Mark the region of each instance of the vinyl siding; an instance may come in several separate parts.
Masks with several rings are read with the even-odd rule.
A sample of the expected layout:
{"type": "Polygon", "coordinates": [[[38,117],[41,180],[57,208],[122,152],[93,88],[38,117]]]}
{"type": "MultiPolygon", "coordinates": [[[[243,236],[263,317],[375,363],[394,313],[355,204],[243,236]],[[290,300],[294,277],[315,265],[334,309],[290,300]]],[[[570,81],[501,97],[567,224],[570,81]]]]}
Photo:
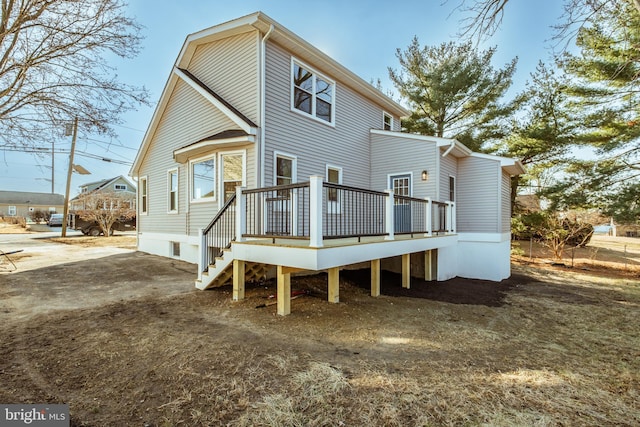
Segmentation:
{"type": "Polygon", "coordinates": [[[510,232],[511,228],[511,179],[509,174],[502,172],[501,191],[501,218],[502,216],[501,230],[504,234],[510,232]]]}
{"type": "Polygon", "coordinates": [[[501,167],[498,161],[474,157],[466,157],[459,160],[457,186],[457,224],[459,232],[490,233],[496,233],[500,231],[501,214],[500,187],[501,167]]]}
{"type": "Polygon", "coordinates": [[[412,171],[412,196],[418,198],[429,197],[436,201],[436,192],[437,178],[436,174],[437,150],[436,143],[422,140],[417,140],[389,135],[371,134],[371,189],[379,191],[390,189],[389,174],[399,174],[412,171]],[[428,181],[421,181],[421,173],[424,169],[430,173],[428,181]]]}
{"type": "Polygon", "coordinates": [[[198,47],[187,69],[206,85],[255,123],[258,123],[259,95],[258,31],[253,31],[203,45],[198,47]]]}
{"type": "MultiPolygon", "coordinates": [[[[143,160],[139,175],[148,177],[148,214],[138,216],[139,226],[142,232],[185,234],[196,235],[198,229],[208,224],[218,210],[218,201],[190,205],[189,196],[189,162],[182,164],[176,163],[173,158],[173,151],[224,130],[238,128],[235,124],[184,82],[178,79],[152,141],[146,156],[143,160]],[[167,182],[168,170],[178,167],[179,173],[178,214],[168,214],[168,191],[167,182]]],[[[254,146],[248,146],[247,160],[254,155],[254,146]]],[[[247,176],[248,180],[255,182],[255,173],[247,176]]],[[[219,182],[216,182],[216,190],[219,194],[219,182]]],[[[217,152],[212,148],[212,153],[217,152]]]]}
{"type": "MultiPolygon", "coordinates": [[[[273,185],[274,150],[297,156],[297,182],[308,181],[310,175],[325,175],[325,166],[329,164],[343,168],[343,184],[367,188],[370,182],[369,133],[370,128],[380,129],[382,125],[382,108],[376,105],[359,95],[340,81],[336,81],[335,102],[335,127],[291,111],[291,54],[272,42],[268,42],[266,54],[266,96],[265,181],[266,186],[273,185]]],[[[334,81],[335,77],[323,72],[322,67],[317,64],[307,64],[334,81]]],[[[305,58],[296,58],[305,62],[305,58]]]]}
{"type": "Polygon", "coordinates": [[[439,201],[449,201],[449,177],[452,176],[456,179],[456,191],[460,186],[457,180],[458,178],[458,162],[457,158],[450,154],[444,157],[442,155],[448,147],[440,149],[440,163],[439,184],[439,193],[437,197],[439,201]]]}

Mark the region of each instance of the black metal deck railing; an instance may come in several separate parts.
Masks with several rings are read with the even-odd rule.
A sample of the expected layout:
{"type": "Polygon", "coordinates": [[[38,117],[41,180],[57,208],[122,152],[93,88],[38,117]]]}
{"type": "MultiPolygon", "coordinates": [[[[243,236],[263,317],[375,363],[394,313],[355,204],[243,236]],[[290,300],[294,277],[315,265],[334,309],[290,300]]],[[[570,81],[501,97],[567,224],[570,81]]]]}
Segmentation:
{"type": "Polygon", "coordinates": [[[310,186],[309,182],[256,189],[244,190],[242,194],[246,199],[245,213],[246,217],[246,231],[243,235],[247,237],[280,237],[309,239],[310,233],[310,186]]]}
{"type": "Polygon", "coordinates": [[[323,187],[322,208],[323,222],[323,238],[330,239],[353,237],[378,236],[389,234],[385,232],[386,204],[387,193],[374,191],[324,182],[323,187]]]}
{"type": "Polygon", "coordinates": [[[322,221],[322,239],[332,239],[389,235],[387,220],[388,208],[392,209],[393,225],[393,234],[444,234],[454,230],[455,210],[454,204],[404,196],[394,196],[393,205],[388,207],[389,193],[323,182],[316,196],[311,194],[312,187],[310,182],[241,191],[242,200],[236,200],[235,194],[229,199],[207,227],[202,232],[202,268],[204,272],[236,239],[237,228],[236,215],[244,215],[239,219],[243,237],[259,237],[305,239],[313,239],[311,229],[319,224],[311,224],[312,217],[322,221]],[[311,197],[317,197],[319,205],[311,202],[311,197]],[[310,212],[313,205],[316,213],[310,212]]]}
{"type": "Polygon", "coordinates": [[[428,200],[404,196],[394,195],[394,234],[417,234],[429,232],[427,225],[427,219],[426,214],[429,204],[428,200]]]}
{"type": "Polygon", "coordinates": [[[215,263],[215,258],[222,256],[223,251],[231,246],[231,242],[236,240],[236,195],[234,194],[229,199],[207,227],[203,231],[203,239],[204,247],[200,249],[203,251],[203,271],[208,271],[209,266],[215,263]]]}

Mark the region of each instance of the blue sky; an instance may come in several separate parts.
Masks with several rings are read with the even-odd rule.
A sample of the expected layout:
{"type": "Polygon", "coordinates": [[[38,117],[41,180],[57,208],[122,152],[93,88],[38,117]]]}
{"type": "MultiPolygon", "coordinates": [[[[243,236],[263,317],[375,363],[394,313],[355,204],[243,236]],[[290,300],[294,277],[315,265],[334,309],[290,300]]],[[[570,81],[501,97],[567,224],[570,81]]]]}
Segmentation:
{"type": "MultiPolygon", "coordinates": [[[[145,38],[140,55],[134,59],[114,62],[119,79],[129,84],[144,85],[151,93],[152,107],[141,107],[139,111],[127,113],[124,125],[117,127],[119,138],[111,140],[98,135],[88,140],[78,140],[77,147],[78,152],[116,161],[109,162],[78,155],[74,162],[91,171],[91,175],[73,175],[70,196],[77,194],[79,185],[129,173],[129,166],[120,163],[131,163],[134,158],[173,64],[188,34],[257,11],[262,11],[278,22],[328,54],[367,81],[381,79],[385,89],[394,89],[388,79],[387,67],[398,68],[395,49],[407,47],[415,34],[424,46],[455,40],[464,15],[455,10],[459,0],[419,0],[388,2],[356,0],[318,0],[310,3],[288,0],[241,0],[231,1],[209,0],[129,0],[129,13],[143,25],[145,38]]],[[[525,1],[511,0],[506,7],[506,15],[500,31],[480,47],[498,46],[493,65],[500,68],[517,55],[519,59],[512,92],[521,89],[539,60],[549,61],[552,43],[550,26],[557,22],[562,12],[560,0],[525,1]]],[[[51,192],[51,156],[39,158],[19,153],[0,152],[0,190],[51,192]]],[[[69,155],[57,154],[55,160],[55,193],[64,194],[69,155]]],[[[67,137],[56,143],[56,148],[69,149],[71,138],[67,137]]]]}

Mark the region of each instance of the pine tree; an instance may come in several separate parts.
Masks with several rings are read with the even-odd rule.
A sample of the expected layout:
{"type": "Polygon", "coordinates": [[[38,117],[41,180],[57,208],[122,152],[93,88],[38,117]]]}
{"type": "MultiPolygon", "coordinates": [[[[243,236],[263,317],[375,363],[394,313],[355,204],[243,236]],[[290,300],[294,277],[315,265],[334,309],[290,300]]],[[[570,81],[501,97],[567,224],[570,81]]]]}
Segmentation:
{"type": "Polygon", "coordinates": [[[469,43],[458,44],[451,42],[433,46],[421,47],[416,37],[404,51],[398,49],[396,55],[400,64],[400,71],[389,68],[390,77],[402,97],[408,101],[412,114],[403,124],[404,129],[409,132],[442,137],[456,138],[473,149],[479,150],[487,139],[503,137],[505,133],[500,121],[512,113],[513,105],[504,105],[499,102],[512,83],[512,76],[516,67],[517,57],[500,69],[494,69],[491,63],[495,48],[480,52],[469,43]]]}

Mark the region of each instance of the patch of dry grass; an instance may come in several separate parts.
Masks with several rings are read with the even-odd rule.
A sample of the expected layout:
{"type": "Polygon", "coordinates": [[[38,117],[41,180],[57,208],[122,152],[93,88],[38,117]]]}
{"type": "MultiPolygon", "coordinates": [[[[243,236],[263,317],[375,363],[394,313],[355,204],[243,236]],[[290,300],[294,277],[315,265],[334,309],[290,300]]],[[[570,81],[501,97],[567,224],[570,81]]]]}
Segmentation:
{"type": "Polygon", "coordinates": [[[1,402],[44,401],[69,403],[75,425],[242,426],[554,426],[558,425],[609,426],[640,425],[640,282],[626,278],[596,276],[564,270],[538,270],[532,265],[515,268],[525,279],[507,293],[506,304],[496,308],[406,298],[368,297],[366,290],[341,284],[341,304],[331,304],[313,297],[296,300],[292,316],[280,317],[266,309],[256,310],[257,290],[249,290],[246,302],[231,303],[228,289],[121,303],[95,309],[63,313],[0,331],[1,402]]]}

